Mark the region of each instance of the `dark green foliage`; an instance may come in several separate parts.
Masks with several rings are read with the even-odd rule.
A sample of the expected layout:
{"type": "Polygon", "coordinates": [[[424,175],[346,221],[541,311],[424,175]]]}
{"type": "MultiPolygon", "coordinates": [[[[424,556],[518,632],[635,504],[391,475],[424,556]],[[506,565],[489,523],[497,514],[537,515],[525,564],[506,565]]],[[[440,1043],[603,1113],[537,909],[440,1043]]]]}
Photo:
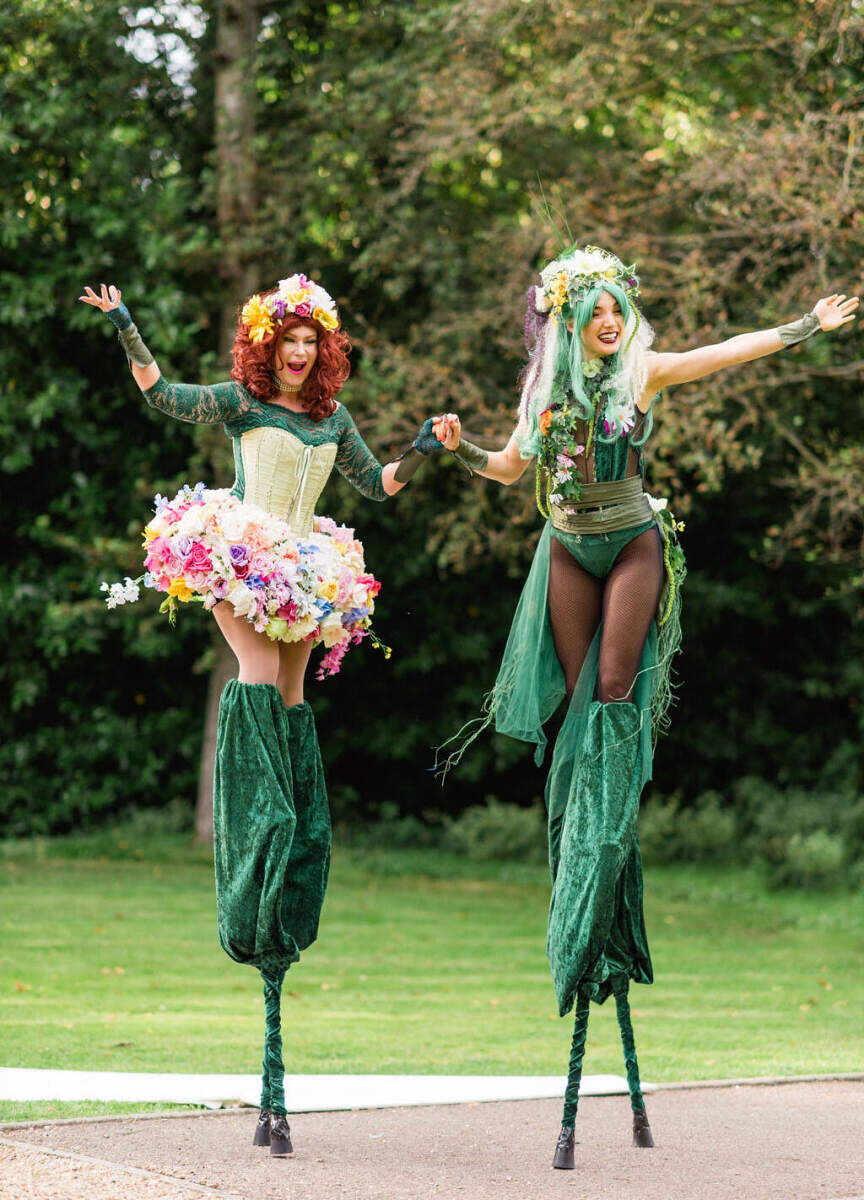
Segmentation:
{"type": "MultiPolygon", "coordinates": [[[[330,6],[282,0],[267,6],[255,65],[259,212],[244,235],[264,285],[295,269],[319,276],[338,299],[356,349],[345,401],[380,457],[404,448],[429,412],[458,408],[472,441],[496,447],[510,434],[520,361],[522,296],[534,266],[558,244],[531,199],[538,175],[580,239],[607,243],[643,268],[644,304],[663,349],[679,349],[798,315],[823,290],[852,291],[864,248],[863,199],[854,122],[863,55],[840,0],[800,7],[777,0],[673,8],[629,1],[607,12],[602,39],[590,8],[553,3],[357,0],[330,6]]],[[[98,582],[138,572],[140,532],[151,496],[184,481],[230,482],[227,442],[145,410],[107,321],[75,301],[83,283],[116,282],[166,376],[198,383],[225,376],[215,364],[221,291],[213,176],[214,3],[202,5],[208,28],[198,41],[180,30],[194,63],[188,87],[172,81],[164,51],[145,64],[129,53],[122,6],[85,0],[26,0],[0,10],[0,412],[6,492],[0,606],[3,628],[0,824],[13,832],[64,830],[99,822],[122,809],[193,801],[211,632],[203,613],[184,610],[170,631],[150,597],[131,610],[105,611],[98,582]]],[[[734,784],[744,776],[776,780],[785,795],[836,795],[839,809],[861,790],[864,634],[856,616],[860,563],[860,332],[854,329],[665,396],[649,452],[649,477],[688,524],[683,539],[688,558],[680,702],[654,764],[660,790],[680,789],[682,822],[691,798],[715,789],[723,805],[695,807],[694,854],[721,855],[727,808],[751,812],[734,784]]],[[[468,480],[452,463],[428,463],[397,501],[374,506],[336,480],[324,495],[323,510],[356,526],[382,590],[376,625],[395,653],[388,663],[365,647],[349,655],[341,677],[311,688],[337,817],[353,823],[384,815],[458,814],[488,793],[538,806],[544,780],[524,746],[487,735],[441,790],[429,770],[436,746],[476,713],[494,674],[538,531],[530,474],[510,490],[468,480]]],[[[839,838],[849,873],[863,857],[849,828],[796,822],[780,858],[802,879],[830,876],[839,838]]],[[[749,814],[746,837],[763,837],[749,814]]]]}

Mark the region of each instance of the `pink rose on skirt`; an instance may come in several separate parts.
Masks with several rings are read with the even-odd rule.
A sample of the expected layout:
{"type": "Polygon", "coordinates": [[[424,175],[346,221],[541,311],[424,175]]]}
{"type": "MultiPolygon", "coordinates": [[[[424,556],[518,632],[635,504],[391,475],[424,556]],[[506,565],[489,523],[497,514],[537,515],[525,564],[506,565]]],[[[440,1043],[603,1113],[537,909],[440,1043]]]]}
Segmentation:
{"type": "Polygon", "coordinates": [[[184,572],[199,574],[208,572],[213,569],[208,547],[203,542],[195,542],[190,549],[185,558],[183,564],[184,572]]]}

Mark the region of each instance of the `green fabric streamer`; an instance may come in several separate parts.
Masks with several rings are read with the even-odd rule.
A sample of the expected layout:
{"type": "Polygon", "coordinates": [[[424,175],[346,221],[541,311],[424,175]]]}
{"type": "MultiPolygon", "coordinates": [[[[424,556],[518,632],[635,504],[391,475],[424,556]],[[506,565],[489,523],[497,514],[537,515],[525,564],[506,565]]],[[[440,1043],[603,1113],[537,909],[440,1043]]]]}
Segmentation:
{"type": "Polygon", "coordinates": [[[271,974],[286,970],[315,939],[328,876],[330,852],[330,818],[313,714],[307,703],[286,708],[275,685],[247,684],[232,680],[225,686],[220,703],[214,783],[214,845],[219,937],[224,950],[236,961],[253,965],[271,974]]]}
{"type": "Polygon", "coordinates": [[[577,1002],[567,1082],[565,1090],[562,1120],[562,1126],[573,1127],[577,1113],[579,1092],[587,1033],[590,1003],[590,998],[585,994],[579,993],[577,1002]]]}
{"type": "Polygon", "coordinates": [[[615,998],[628,1084],[633,1112],[644,1112],[645,1106],[642,1094],[635,1047],[635,1040],[630,1017],[627,983],[624,979],[623,985],[615,991],[615,998]]]}
{"type": "MultiPolygon", "coordinates": [[[[566,761],[573,764],[557,856],[553,860],[553,888],[548,921],[547,950],[561,1016],[570,1011],[577,991],[602,1004],[622,976],[651,984],[653,975],[642,908],[643,895],[641,862],[636,827],[642,780],[640,725],[643,717],[635,703],[590,702],[581,750],[576,758],[567,755],[566,761]]],[[[549,782],[555,789],[567,783],[566,773],[553,763],[549,782]]],[[[555,797],[551,798],[557,809],[561,802],[555,797]]]]}

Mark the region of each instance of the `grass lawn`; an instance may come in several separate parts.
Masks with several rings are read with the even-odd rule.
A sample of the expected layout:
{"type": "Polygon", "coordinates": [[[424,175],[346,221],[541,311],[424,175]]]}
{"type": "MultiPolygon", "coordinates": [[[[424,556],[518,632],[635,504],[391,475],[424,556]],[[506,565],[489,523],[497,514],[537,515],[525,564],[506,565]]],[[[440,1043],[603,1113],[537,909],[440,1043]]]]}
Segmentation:
{"type": "MultiPolygon", "coordinates": [[[[0,998],[0,1066],[114,1070],[252,1073],[258,1069],[263,1031],[263,1006],[257,973],[229,960],[218,946],[210,855],[178,835],[127,843],[118,831],[97,836],[5,845],[0,858],[0,998]]],[[[437,852],[347,848],[337,842],[320,940],[289,973],[283,1003],[287,1069],[291,1072],[564,1074],[572,1021],[559,1019],[543,949],[549,886],[544,867],[468,862],[437,852]]],[[[641,1072],[650,1081],[859,1070],[864,1062],[864,916],[859,896],[766,891],[757,872],[703,867],[649,867],[646,871],[646,916],[657,983],[631,991],[641,1072]]],[[[585,1071],[623,1073],[613,1004],[592,1012],[585,1071]]],[[[121,1105],[0,1104],[0,1121],[123,1110],[121,1105]]]]}

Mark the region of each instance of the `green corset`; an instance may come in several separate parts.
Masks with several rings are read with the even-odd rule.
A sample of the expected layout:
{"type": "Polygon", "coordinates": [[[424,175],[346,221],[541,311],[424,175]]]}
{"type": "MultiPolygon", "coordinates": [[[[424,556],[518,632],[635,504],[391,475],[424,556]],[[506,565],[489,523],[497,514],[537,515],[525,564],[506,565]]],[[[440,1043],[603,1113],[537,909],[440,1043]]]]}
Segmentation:
{"type": "Polygon", "coordinates": [[[319,421],[257,398],[242,385],[234,381],[205,386],[169,383],[162,376],[144,394],[148,404],[178,419],[193,423],[223,423],[227,435],[232,439],[236,474],[233,494],[289,521],[302,534],[311,529],[313,509],[334,467],[367,498],[383,502],[387,497],[382,484],[382,467],[367,446],[344,405],[338,403],[335,413],[319,421]]]}

